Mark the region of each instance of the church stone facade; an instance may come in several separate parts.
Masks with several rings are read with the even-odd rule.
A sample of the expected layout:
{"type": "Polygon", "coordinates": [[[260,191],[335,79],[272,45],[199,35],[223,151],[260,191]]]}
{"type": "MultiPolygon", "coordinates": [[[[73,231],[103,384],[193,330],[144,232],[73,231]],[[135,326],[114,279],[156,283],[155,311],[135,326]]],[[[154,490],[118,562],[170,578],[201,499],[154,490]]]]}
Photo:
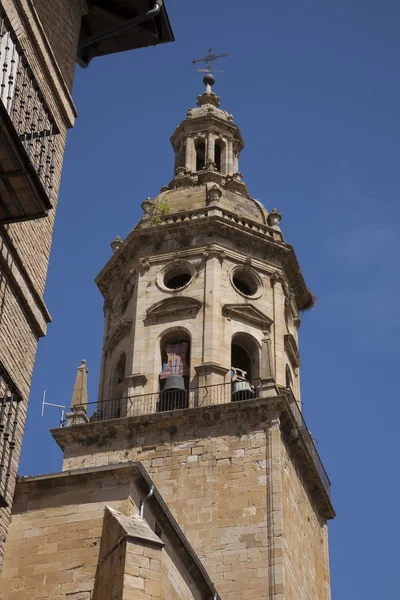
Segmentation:
{"type": "Polygon", "coordinates": [[[301,412],[298,339],[301,312],[313,306],[313,298],[304,281],[293,247],[284,240],[280,227],[281,216],[275,208],[270,213],[250,195],[239,171],[239,158],[244,142],[232,115],[221,109],[212,88],[213,77],[205,76],[206,89],[170,138],[175,154],[174,177],[157,198],[143,201],[143,217],[124,241],[117,238],[112,243],[113,255],[95,281],[104,297],[105,328],[98,402],[87,403],[85,362],[79,368],[70,411],[66,416],[66,426],[51,432],[64,453],[62,472],[49,476],[19,480],[3,582],[9,591],[3,593],[2,600],[42,598],[81,600],[117,598],[145,600],[162,598],[330,600],[327,521],[335,516],[330,497],[330,484],[301,412]],[[130,550],[115,543],[119,526],[145,532],[152,550],[158,545],[160,567],[156,586],[148,584],[147,560],[129,567],[130,550]],[[118,564],[118,582],[112,594],[107,561],[118,564]]]}

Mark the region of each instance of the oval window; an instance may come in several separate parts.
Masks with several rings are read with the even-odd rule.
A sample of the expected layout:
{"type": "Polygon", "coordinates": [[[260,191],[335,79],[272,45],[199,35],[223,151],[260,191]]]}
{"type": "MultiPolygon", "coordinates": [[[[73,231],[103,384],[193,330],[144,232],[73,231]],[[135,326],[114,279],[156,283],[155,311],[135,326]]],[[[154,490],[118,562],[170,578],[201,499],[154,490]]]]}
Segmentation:
{"type": "Polygon", "coordinates": [[[258,279],[255,274],[248,270],[241,267],[234,270],[232,277],[232,282],[235,288],[242,294],[246,296],[254,296],[257,292],[259,288],[259,283],[258,279]]]}

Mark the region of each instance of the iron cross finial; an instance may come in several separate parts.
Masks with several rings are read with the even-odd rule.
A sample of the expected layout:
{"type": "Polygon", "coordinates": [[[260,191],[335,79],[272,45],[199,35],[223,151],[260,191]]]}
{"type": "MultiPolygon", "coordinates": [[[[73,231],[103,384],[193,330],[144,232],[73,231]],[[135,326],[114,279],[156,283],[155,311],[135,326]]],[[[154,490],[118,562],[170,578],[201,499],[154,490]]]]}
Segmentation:
{"type": "MultiPolygon", "coordinates": [[[[229,53],[226,53],[218,55],[214,54],[212,48],[208,48],[208,53],[204,58],[200,59],[195,59],[191,61],[193,65],[194,63],[204,62],[208,65],[206,69],[197,69],[198,72],[209,72],[214,71],[212,68],[212,64],[216,59],[229,56],[229,53]]],[[[224,72],[220,70],[219,72],[224,72]]]]}

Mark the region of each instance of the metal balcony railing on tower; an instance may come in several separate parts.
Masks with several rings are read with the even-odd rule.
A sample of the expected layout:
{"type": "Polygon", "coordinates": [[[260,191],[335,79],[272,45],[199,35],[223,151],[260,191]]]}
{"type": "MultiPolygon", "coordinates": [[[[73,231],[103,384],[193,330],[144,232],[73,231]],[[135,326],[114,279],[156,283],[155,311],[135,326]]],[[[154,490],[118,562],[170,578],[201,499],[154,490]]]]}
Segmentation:
{"type": "Polygon", "coordinates": [[[24,51],[13,29],[0,2],[0,223],[3,224],[45,217],[50,209],[59,130],[31,69],[24,51]]]}
{"type": "Polygon", "coordinates": [[[0,507],[5,507],[9,505],[9,481],[11,476],[13,456],[16,440],[20,404],[21,400],[21,396],[1,363],[0,364],[0,507]]]}
{"type": "MultiPolygon", "coordinates": [[[[181,390],[162,391],[150,394],[144,394],[90,403],[84,406],[74,406],[75,412],[71,413],[65,423],[68,427],[78,424],[121,419],[128,417],[136,417],[166,412],[228,404],[260,399],[260,383],[258,379],[250,382],[234,380],[231,382],[181,390]],[[86,416],[82,422],[82,411],[86,416]]],[[[284,401],[285,420],[291,423],[291,437],[301,440],[309,460],[312,465],[328,495],[330,495],[330,481],[323,465],[312,437],[308,429],[297,400],[289,388],[280,388],[281,396],[284,401]]]]}

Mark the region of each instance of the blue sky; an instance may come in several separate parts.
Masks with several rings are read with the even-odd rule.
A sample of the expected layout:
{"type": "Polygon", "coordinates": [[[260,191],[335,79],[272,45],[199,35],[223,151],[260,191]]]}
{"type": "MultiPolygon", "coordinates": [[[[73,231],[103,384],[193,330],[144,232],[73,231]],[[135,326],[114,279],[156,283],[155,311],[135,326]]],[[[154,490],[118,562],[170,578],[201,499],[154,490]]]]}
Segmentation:
{"type": "Polygon", "coordinates": [[[73,94],[80,116],[69,135],[46,296],[53,319],[46,338],[39,342],[20,474],[33,474],[60,470],[61,454],[47,430],[58,425],[57,409],[50,409],[40,418],[41,395],[46,388],[48,401],[69,405],[77,366],[82,358],[88,359],[90,401],[96,400],[103,326],[102,297],[92,281],[111,255],[110,242],[119,234],[123,239],[141,216],[140,202],[153,195],[172,178],[173,156],[168,139],[204,87],[190,60],[203,56],[208,47],[232,54],[217,65],[226,71],[218,76],[215,92],[221,96],[222,106],[233,113],[246,142],[239,166],[251,193],[270,209],[276,206],[283,215],[281,224],[286,240],[294,245],[307,282],[318,298],[317,308],[304,316],[300,331],[302,393],[308,425],[320,444],[321,454],[333,484],[333,500],[338,516],[330,526],[330,552],[333,600],[370,600],[398,596],[399,523],[398,428],[400,413],[397,375],[399,355],[399,321],[397,300],[399,294],[400,92],[398,65],[400,53],[400,5],[394,0],[278,0],[249,4],[235,0],[168,0],[167,5],[176,43],[95,60],[86,71],[77,68],[73,94]]]}

